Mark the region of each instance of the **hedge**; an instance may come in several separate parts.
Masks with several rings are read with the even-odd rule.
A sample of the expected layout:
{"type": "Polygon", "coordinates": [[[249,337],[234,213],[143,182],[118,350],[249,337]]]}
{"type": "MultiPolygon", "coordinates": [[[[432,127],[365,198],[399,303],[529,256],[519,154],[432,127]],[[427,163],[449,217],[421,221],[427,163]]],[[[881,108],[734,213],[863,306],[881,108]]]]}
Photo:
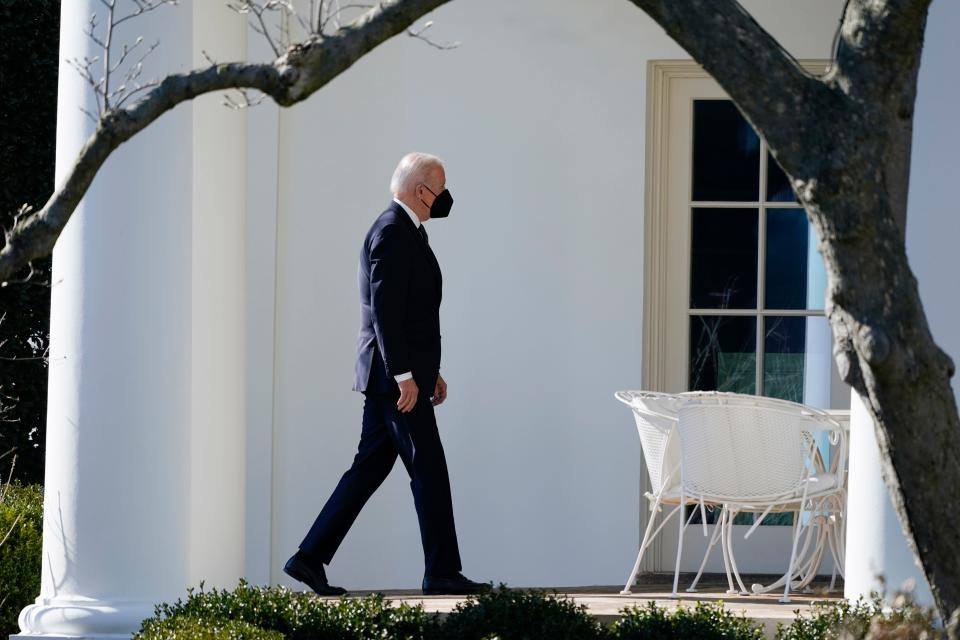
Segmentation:
{"type": "MultiPolygon", "coordinates": [[[[378,594],[360,598],[322,599],[311,593],[293,591],[283,586],[252,586],[242,579],[235,590],[188,590],[187,601],[157,605],[154,616],[144,622],[133,640],[278,640],[282,638],[328,640],[461,640],[671,640],[678,637],[705,640],[759,640],[765,636],[759,623],[725,610],[722,603],[698,603],[669,610],[652,603],[642,607],[625,607],[616,623],[604,625],[568,597],[542,591],[509,589],[504,585],[489,592],[467,598],[445,616],[428,615],[421,606],[393,605],[378,594]]],[[[891,609],[884,610],[881,598],[850,604],[845,601],[815,605],[812,617],[797,616],[791,625],[778,625],[777,640],[865,640],[925,638],[929,640],[955,638],[956,629],[936,629],[932,609],[918,606],[901,594],[891,609]]]]}
{"type": "Polygon", "coordinates": [[[41,485],[25,485],[16,482],[0,486],[3,498],[0,502],[0,540],[11,533],[0,547],[0,607],[0,633],[3,637],[19,631],[17,619],[22,608],[33,602],[40,592],[42,537],[43,492],[41,485]]]}

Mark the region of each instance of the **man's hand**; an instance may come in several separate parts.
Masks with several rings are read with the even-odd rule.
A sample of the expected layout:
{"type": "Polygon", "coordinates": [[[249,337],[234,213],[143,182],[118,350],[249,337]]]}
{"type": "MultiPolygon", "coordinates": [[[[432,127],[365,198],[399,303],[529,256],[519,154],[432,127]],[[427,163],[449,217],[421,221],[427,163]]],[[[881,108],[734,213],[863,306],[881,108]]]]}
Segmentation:
{"type": "Polygon", "coordinates": [[[432,405],[436,406],[442,403],[447,397],[447,385],[442,376],[438,375],[437,381],[433,395],[431,399],[432,405]]]}
{"type": "Polygon", "coordinates": [[[416,383],[412,377],[408,379],[398,383],[400,391],[400,396],[397,402],[397,407],[399,411],[406,413],[413,409],[416,403],[419,390],[416,383]]]}

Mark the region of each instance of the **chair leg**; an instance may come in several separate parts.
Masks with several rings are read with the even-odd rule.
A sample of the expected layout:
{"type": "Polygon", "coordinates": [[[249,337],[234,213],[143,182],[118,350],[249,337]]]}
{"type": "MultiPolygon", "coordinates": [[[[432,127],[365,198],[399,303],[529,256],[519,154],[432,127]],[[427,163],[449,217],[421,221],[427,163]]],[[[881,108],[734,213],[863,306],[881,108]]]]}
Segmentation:
{"type": "Polygon", "coordinates": [[[749,593],[746,588],[739,573],[739,571],[733,551],[732,543],[733,537],[733,521],[737,512],[735,511],[730,513],[727,525],[728,529],[726,539],[728,547],[728,556],[733,575],[736,580],[737,586],[739,586],[739,591],[731,590],[731,591],[745,596],[749,593]]]}
{"type": "MultiPolygon", "coordinates": [[[[778,589],[785,584],[788,578],[792,581],[793,575],[784,574],[775,581],[766,585],[756,583],[752,584],[751,593],[758,594],[768,593],[778,589]]],[[[808,528],[808,532],[803,545],[797,555],[798,560],[794,561],[796,566],[801,567],[796,571],[801,574],[810,563],[810,559],[803,562],[799,559],[806,558],[806,550],[809,546],[810,529],[808,528]]],[[[797,530],[798,521],[798,517],[795,517],[791,530],[791,538],[797,530]]],[[[795,584],[792,588],[797,588],[795,584]]]]}
{"type": "Polygon", "coordinates": [[[806,590],[815,577],[822,561],[826,538],[824,529],[820,524],[820,518],[814,518],[805,528],[805,535],[801,534],[804,540],[797,553],[797,557],[795,561],[795,570],[797,579],[790,587],[795,590],[806,590]]]}
{"type": "Polygon", "coordinates": [[[660,503],[660,498],[658,497],[653,506],[650,512],[648,524],[645,531],[636,560],[627,582],[620,594],[625,595],[631,594],[631,589],[633,585],[640,567],[643,555],[652,538],[651,534],[656,518],[657,510],[660,503]]]}
{"type": "Polygon", "coordinates": [[[793,540],[790,559],[786,576],[783,597],[779,599],[779,603],[790,603],[789,592],[791,585],[798,541],[801,530],[803,527],[802,520],[804,507],[807,497],[807,483],[804,483],[804,488],[803,493],[797,513],[795,532],[793,536],[793,540]]]}
{"type": "Polygon", "coordinates": [[[724,565],[725,573],[727,579],[728,587],[727,594],[735,593],[730,567],[730,562],[729,549],[727,544],[727,540],[730,533],[727,526],[727,522],[730,517],[728,507],[724,505],[718,525],[721,532],[721,548],[724,565]]]}
{"type": "Polygon", "coordinates": [[[713,548],[719,540],[722,528],[718,526],[715,529],[698,571],[690,587],[686,588],[686,592],[691,593],[696,592],[696,587],[701,577],[710,554],[713,548]]]}
{"type": "Polygon", "coordinates": [[[683,537],[685,526],[682,507],[685,503],[685,496],[681,485],[680,503],[681,507],[680,516],[678,519],[678,544],[672,592],[672,598],[678,598],[677,592],[678,586],[680,561],[682,553],[683,541],[683,537]]]}

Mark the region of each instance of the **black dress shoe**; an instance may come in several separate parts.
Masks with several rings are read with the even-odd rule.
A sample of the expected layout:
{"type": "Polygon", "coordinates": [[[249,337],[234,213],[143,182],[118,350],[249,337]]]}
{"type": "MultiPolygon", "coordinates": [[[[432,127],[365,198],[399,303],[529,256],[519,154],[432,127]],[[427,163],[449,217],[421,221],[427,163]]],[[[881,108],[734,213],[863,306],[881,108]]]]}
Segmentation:
{"type": "Polygon", "coordinates": [[[422,592],[426,595],[466,595],[479,593],[490,589],[492,585],[472,581],[459,573],[449,576],[424,576],[422,584],[422,592]]]}
{"type": "Polygon", "coordinates": [[[306,584],[316,593],[323,596],[337,596],[347,594],[346,590],[340,587],[329,585],[322,564],[318,564],[316,568],[308,563],[299,552],[290,557],[283,568],[284,572],[296,580],[306,584]]]}

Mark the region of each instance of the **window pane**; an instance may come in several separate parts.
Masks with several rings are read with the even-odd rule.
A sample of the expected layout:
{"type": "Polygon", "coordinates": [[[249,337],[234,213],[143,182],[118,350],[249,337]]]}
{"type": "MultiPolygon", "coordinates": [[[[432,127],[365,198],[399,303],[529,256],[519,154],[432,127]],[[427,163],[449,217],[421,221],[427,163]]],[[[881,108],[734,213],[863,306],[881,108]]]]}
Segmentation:
{"type": "MultiPolygon", "coordinates": [[[[696,505],[686,506],[684,511],[685,517],[685,522],[689,521],[691,525],[696,524],[698,525],[702,523],[700,508],[696,505]]],[[[756,517],[754,513],[746,512],[738,513],[734,518],[733,525],[752,525],[756,517]]],[[[719,521],[720,513],[720,507],[710,509],[706,509],[706,520],[707,524],[715,524],[719,521]]],[[[775,516],[784,515],[789,516],[790,520],[785,524],[792,525],[792,513],[780,514],[771,514],[761,523],[761,526],[767,525],[775,516]]]]}
{"type": "Polygon", "coordinates": [[[758,214],[756,209],[696,208],[692,210],[690,306],[695,308],[755,309],[757,304],[758,214]]]}
{"type": "Polygon", "coordinates": [[[769,316],[764,319],[763,395],[802,403],[819,408],[829,409],[831,405],[832,375],[833,364],[832,351],[832,336],[828,321],[824,316],[769,316]]]}
{"type": "Polygon", "coordinates": [[[759,193],[760,139],[730,100],[694,100],[693,161],[693,201],[758,201],[759,193]]]}
{"type": "Polygon", "coordinates": [[[756,316],[690,316],[689,389],[727,391],[751,394],[756,393],[756,316]]]}
{"type": "Polygon", "coordinates": [[[768,152],[767,157],[767,192],[766,200],[772,202],[792,202],[797,200],[795,196],[794,192],[786,175],[770,154],[768,152]]]}
{"type": "Polygon", "coordinates": [[[767,215],[765,274],[765,309],[823,309],[826,283],[826,276],[823,261],[816,248],[816,238],[802,208],[767,209],[767,215]]]}

